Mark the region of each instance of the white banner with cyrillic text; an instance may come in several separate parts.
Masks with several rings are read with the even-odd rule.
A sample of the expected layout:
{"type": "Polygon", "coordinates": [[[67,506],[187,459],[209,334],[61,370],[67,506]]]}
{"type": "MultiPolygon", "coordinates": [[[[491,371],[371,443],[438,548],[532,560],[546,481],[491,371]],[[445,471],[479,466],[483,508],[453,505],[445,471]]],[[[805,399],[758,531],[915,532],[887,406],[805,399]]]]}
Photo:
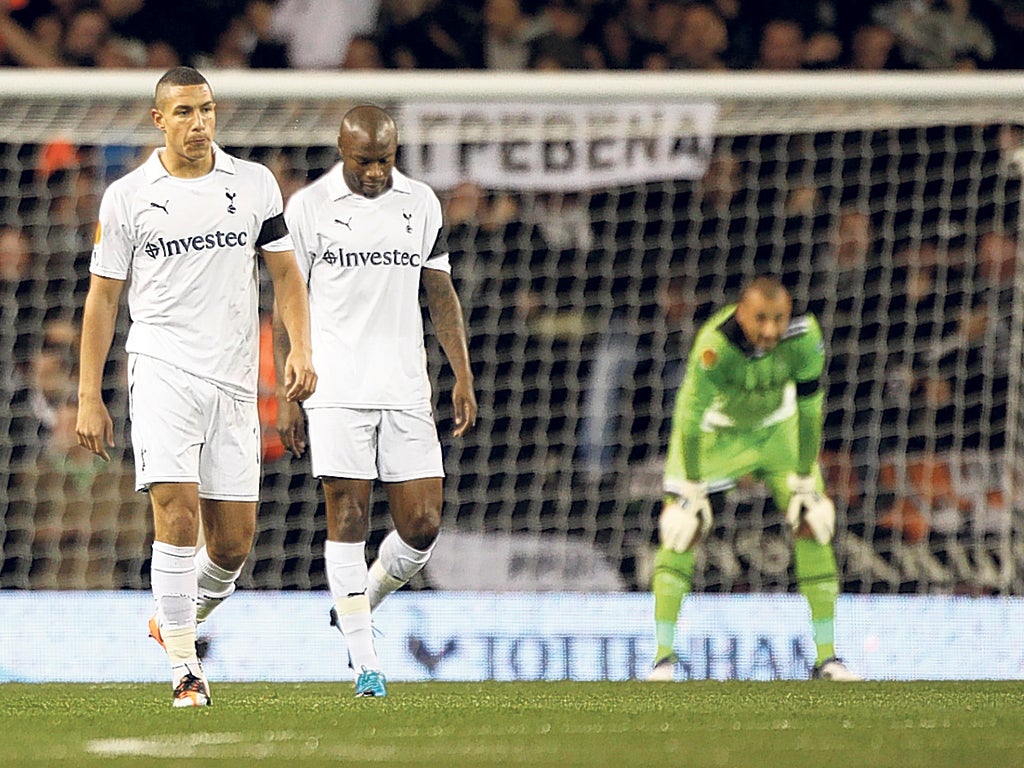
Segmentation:
{"type": "Polygon", "coordinates": [[[719,108],[713,104],[673,104],[636,102],[612,104],[409,103],[403,106],[399,120],[403,171],[442,191],[468,180],[488,189],[563,191],[673,179],[699,178],[706,170],[713,146],[713,129],[719,108]]]}

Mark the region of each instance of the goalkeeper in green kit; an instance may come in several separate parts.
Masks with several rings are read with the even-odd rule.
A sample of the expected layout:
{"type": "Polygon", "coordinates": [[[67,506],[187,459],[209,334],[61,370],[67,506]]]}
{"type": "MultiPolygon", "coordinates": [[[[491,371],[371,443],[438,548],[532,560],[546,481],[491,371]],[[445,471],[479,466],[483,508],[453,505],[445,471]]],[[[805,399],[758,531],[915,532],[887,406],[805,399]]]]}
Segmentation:
{"type": "Polygon", "coordinates": [[[682,601],[692,588],[695,546],[712,528],[712,509],[708,494],[730,490],[741,477],[751,475],[765,483],[794,534],[794,570],[799,589],[810,605],[817,659],[811,677],[834,680],[859,680],[834,653],[834,615],[839,586],[836,563],[831,543],[835,528],[835,507],[826,494],[817,460],[820,449],[824,392],[820,383],[825,361],[822,333],[813,315],[792,317],[792,297],[777,278],[760,275],[743,288],[738,303],[720,309],[700,328],[688,359],[686,373],[676,400],[664,477],[665,497],[659,521],[660,542],[653,578],[657,651],[649,681],[671,681],[677,659],[674,649],[675,628],[682,601]]]}

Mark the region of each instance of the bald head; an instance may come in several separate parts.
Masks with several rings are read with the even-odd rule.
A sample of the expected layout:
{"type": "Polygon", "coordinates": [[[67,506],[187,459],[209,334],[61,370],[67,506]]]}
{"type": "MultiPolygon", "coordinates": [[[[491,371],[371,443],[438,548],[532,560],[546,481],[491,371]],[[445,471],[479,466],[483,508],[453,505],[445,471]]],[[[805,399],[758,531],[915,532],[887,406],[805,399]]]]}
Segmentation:
{"type": "Polygon", "coordinates": [[[390,189],[392,181],[391,177],[397,150],[397,129],[393,120],[385,110],[373,105],[360,105],[349,110],[343,117],[340,128],[338,146],[342,158],[343,174],[347,185],[354,192],[368,198],[374,198],[390,189]]]}
{"type": "Polygon", "coordinates": [[[343,139],[348,134],[359,135],[380,143],[397,142],[397,128],[391,116],[382,108],[372,105],[359,105],[349,110],[344,116],[341,123],[339,139],[343,139]]]}
{"type": "Polygon", "coordinates": [[[762,275],[754,278],[743,288],[740,298],[741,303],[750,296],[756,293],[769,300],[775,300],[781,298],[787,301],[790,300],[789,292],[778,278],[774,276],[762,275]]]}
{"type": "Polygon", "coordinates": [[[758,276],[749,282],[742,291],[735,313],[735,317],[748,341],[760,352],[769,352],[776,347],[789,325],[792,312],[792,302],[790,294],[778,278],[771,276],[758,276]]]}

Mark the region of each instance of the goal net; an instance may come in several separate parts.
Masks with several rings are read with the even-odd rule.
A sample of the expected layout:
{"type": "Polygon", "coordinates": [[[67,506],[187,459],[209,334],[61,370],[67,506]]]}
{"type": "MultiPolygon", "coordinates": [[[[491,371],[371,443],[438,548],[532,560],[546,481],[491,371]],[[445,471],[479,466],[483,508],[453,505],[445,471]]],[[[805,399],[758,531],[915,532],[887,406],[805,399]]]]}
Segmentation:
{"type": "MultiPolygon", "coordinates": [[[[765,269],[783,275],[801,310],[816,312],[825,332],[829,362],[823,468],[840,517],[836,542],[845,591],[864,593],[1023,593],[1017,483],[1021,412],[1022,262],[1019,249],[1020,182],[1024,161],[1024,102],[1016,82],[999,75],[499,75],[212,73],[221,146],[272,167],[286,195],[333,164],[339,118],[348,105],[369,100],[394,110],[402,140],[399,167],[433,185],[444,202],[456,282],[466,312],[481,415],[474,432],[451,440],[450,374],[434,341],[427,346],[446,464],[445,539],[460,542],[462,562],[486,564],[454,575],[427,570],[415,587],[531,584],[506,578],[516,564],[485,556],[509,541],[529,542],[535,586],[582,588],[597,565],[613,573],[612,588],[648,588],[668,424],[688,344],[709,310],[734,299],[742,280],[765,269]]],[[[157,73],[23,73],[0,74],[0,366],[0,449],[6,473],[0,520],[3,588],[144,588],[150,530],[144,497],[132,493],[123,368],[124,311],[107,374],[107,400],[116,421],[117,447],[109,467],[74,449],[75,348],[98,198],[106,184],[132,167],[161,140],[147,117],[157,73]]],[[[243,580],[248,587],[322,589],[323,502],[307,463],[284,456],[268,425],[258,538],[243,580]]],[[[728,497],[700,557],[696,587],[705,591],[783,591],[791,588],[788,535],[761,487],[750,482],[728,497]]],[[[390,527],[383,496],[374,505],[370,553],[390,527]]]]}

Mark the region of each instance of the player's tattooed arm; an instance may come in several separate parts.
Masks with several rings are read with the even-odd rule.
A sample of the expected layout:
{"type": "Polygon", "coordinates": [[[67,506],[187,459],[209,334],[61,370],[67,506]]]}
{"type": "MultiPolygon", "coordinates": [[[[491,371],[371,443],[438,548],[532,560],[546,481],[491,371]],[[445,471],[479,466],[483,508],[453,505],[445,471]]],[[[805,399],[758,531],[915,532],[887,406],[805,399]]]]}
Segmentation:
{"type": "Polygon", "coordinates": [[[461,436],[471,427],[475,425],[477,414],[477,404],[474,388],[474,381],[469,359],[466,331],[461,304],[449,274],[440,270],[424,269],[422,273],[422,281],[425,288],[428,308],[436,336],[454,372],[456,380],[452,393],[455,418],[454,436],[461,436]]]}

